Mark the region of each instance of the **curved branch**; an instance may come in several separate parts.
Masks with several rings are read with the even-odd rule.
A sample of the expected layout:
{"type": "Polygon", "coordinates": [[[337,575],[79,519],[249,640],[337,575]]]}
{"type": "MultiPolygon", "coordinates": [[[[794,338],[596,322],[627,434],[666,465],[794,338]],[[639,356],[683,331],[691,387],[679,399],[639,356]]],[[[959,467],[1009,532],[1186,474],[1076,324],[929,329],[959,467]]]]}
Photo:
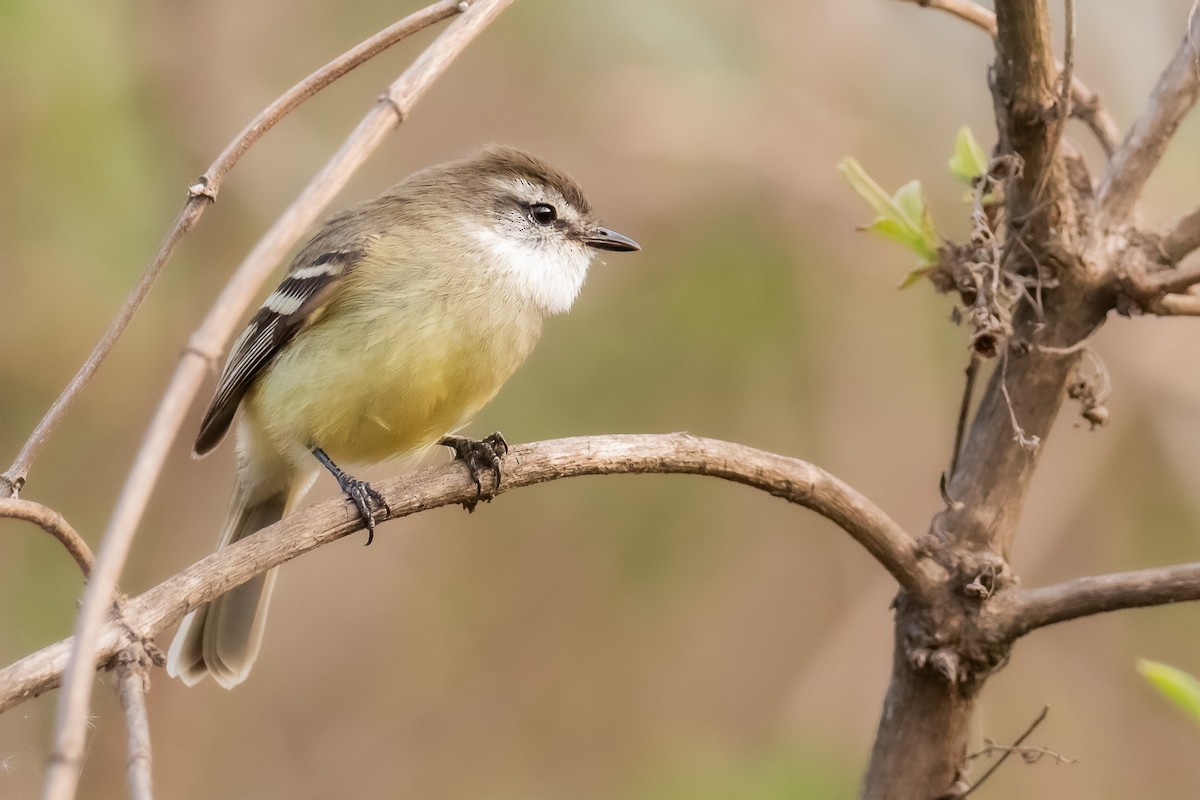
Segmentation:
{"type": "Polygon", "coordinates": [[[102,364],[142,303],[183,237],[195,226],[206,209],[213,202],[224,179],[250,147],[289,113],[318,92],[366,61],[407,37],[460,11],[458,0],[441,0],[412,14],[377,33],[314,72],[284,93],[252,120],[229,144],[188,191],[188,199],[137,283],[89,356],[31,433],[12,464],[0,477],[0,497],[14,497],[24,485],[31,467],[48,439],[76,398],[102,364]]]}
{"type": "MultiPolygon", "coordinates": [[[[748,485],[808,508],[838,524],[860,543],[913,595],[926,598],[946,577],[940,566],[920,556],[915,541],[872,502],[835,477],[807,462],[725,442],[678,433],[661,435],[621,435],[569,438],[513,447],[503,462],[503,480],[499,493],[554,480],[585,475],[648,473],[675,473],[708,475],[748,485]]],[[[122,621],[110,619],[99,633],[92,666],[108,666],[133,638],[150,640],[187,613],[256,575],[362,528],[361,518],[344,499],[335,499],[303,510],[235,544],[214,553],[123,605],[122,621]]],[[[460,463],[453,462],[373,484],[385,497],[393,518],[475,499],[475,486],[460,463]]],[[[73,643],[67,638],[0,670],[0,713],[58,685],[73,643]]],[[[490,474],[481,475],[485,492],[492,487],[490,474]]]]}
{"type": "Polygon", "coordinates": [[[946,12],[977,27],[994,37],[997,29],[994,13],[970,0],[902,0],[924,7],[932,8],[946,12]]]}
{"type": "Polygon", "coordinates": [[[1012,604],[998,612],[997,618],[1000,630],[1010,639],[1015,639],[1041,627],[1109,611],[1155,606],[1177,602],[1200,600],[1200,562],[1187,564],[1080,578],[1051,586],[1021,591],[1012,604]]]}
{"type": "Polygon", "coordinates": [[[221,294],[209,315],[192,338],[158,407],[113,511],[76,623],[72,657],[63,677],[64,690],[59,698],[54,754],[46,774],[43,796],[46,800],[68,800],[74,796],[84,750],[86,718],[91,693],[95,646],[138,525],[172,443],[207,369],[231,334],[259,286],[367,158],[402,121],[415,103],[461,52],[512,0],[474,0],[472,4],[460,3],[461,15],[411,64],[367,114],[337,152],[250,253],[221,294]]]}
{"type": "Polygon", "coordinates": [[[36,502],[19,499],[0,499],[0,517],[19,519],[34,523],[53,536],[63,545],[80,568],[86,580],[90,576],[94,563],[94,556],[86,543],[61,514],[48,507],[36,502]]]}
{"type": "Polygon", "coordinates": [[[1180,262],[1194,251],[1200,248],[1200,205],[1174,221],[1160,240],[1160,246],[1162,253],[1170,263],[1175,264],[1180,262]]]}
{"type": "Polygon", "coordinates": [[[1200,39],[1200,14],[1191,14],[1187,31],[1173,58],[1160,77],[1143,110],[1110,161],[1097,195],[1097,214],[1093,229],[1102,235],[1128,218],[1146,182],[1158,164],[1176,129],[1200,96],[1200,56],[1196,44],[1200,39]]]}
{"type": "MultiPolygon", "coordinates": [[[[1108,156],[1112,156],[1120,137],[1120,132],[1114,120],[1102,107],[1100,97],[1076,76],[1070,76],[1071,115],[1081,120],[1093,133],[1108,156]]],[[[901,0],[906,2],[943,11],[975,26],[994,38],[997,32],[996,18],[993,12],[969,0],[901,0]]],[[[1062,65],[1058,65],[1059,70],[1063,70],[1062,65]]]]}

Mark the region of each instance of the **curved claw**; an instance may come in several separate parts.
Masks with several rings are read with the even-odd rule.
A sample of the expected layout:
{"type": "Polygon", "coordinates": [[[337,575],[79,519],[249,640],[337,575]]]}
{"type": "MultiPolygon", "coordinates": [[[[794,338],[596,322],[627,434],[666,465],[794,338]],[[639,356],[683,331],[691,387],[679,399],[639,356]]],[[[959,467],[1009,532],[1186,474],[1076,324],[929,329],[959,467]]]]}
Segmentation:
{"type": "Polygon", "coordinates": [[[345,475],[345,481],[339,479],[340,486],[349,499],[356,507],[368,531],[367,547],[373,542],[376,524],[371,506],[373,500],[388,516],[392,512],[383,496],[367,482],[345,475]]]}
{"type": "Polygon", "coordinates": [[[490,501],[494,496],[501,482],[502,474],[501,468],[502,458],[508,451],[508,444],[501,432],[494,432],[480,441],[460,436],[447,436],[439,443],[454,450],[456,459],[463,461],[476,487],[476,498],[472,501],[467,501],[462,504],[469,512],[473,511],[479,500],[490,501]],[[490,469],[494,476],[494,488],[485,494],[480,476],[484,469],[490,469]]]}
{"type": "Polygon", "coordinates": [[[388,515],[392,514],[391,509],[382,495],[367,482],[350,476],[338,467],[321,448],[313,448],[313,454],[334,476],[343,492],[356,508],[368,532],[368,539],[365,545],[370,545],[373,541],[376,524],[372,507],[372,501],[388,515]]]}

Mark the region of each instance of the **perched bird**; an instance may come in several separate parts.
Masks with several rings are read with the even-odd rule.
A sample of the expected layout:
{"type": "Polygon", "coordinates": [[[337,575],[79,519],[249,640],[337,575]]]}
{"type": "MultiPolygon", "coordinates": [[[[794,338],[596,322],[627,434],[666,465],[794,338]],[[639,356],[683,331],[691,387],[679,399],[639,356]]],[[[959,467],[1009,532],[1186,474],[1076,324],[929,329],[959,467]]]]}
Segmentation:
{"type": "MultiPolygon", "coordinates": [[[[293,260],[281,285],[268,297],[234,344],[194,446],[197,458],[214,449],[230,427],[237,411],[237,478],[220,546],[228,545],[282,518],[294,508],[323,465],[332,473],[374,534],[373,506],[383,500],[369,485],[342,472],[337,463],[369,463],[418,454],[437,444],[447,445],[466,461],[479,489],[479,470],[496,469],[507,447],[499,433],[478,441],[455,435],[494,395],[531,352],[545,316],[566,312],[576,299],[595,251],[638,251],[634,240],[599,225],[576,181],[544,161],[513,148],[493,146],[471,157],[420,170],[381,195],[332,216],[293,260]]],[[[227,689],[245,680],[260,649],[274,569],[187,614],[168,652],[168,672],[191,686],[208,674],[227,689]]]]}

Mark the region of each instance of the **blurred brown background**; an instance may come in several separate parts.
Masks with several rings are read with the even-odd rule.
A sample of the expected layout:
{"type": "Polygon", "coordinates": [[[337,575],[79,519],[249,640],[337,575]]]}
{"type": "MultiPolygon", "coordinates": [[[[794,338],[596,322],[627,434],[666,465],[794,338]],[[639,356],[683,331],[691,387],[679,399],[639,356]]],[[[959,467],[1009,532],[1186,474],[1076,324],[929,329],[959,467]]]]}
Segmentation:
{"type": "MultiPolygon", "coordinates": [[[[641,241],[644,253],[597,266],[573,314],[551,321],[539,349],[472,429],[503,429],[514,442],[587,433],[687,430],[800,456],[835,471],[919,534],[937,508],[966,357],[965,332],[948,322],[950,303],[924,286],[897,292],[909,254],[853,230],[870,216],[833,168],[852,153],[888,188],[922,177],[941,233],[961,236],[967,214],[945,165],[958,126],[970,123],[986,149],[995,141],[985,75],[992,49],[983,34],[941,14],[886,0],[517,2],[452,69],[344,194],[344,203],[376,193],[411,170],[494,141],[527,147],[576,174],[607,223],[641,241]]],[[[646,476],[568,481],[511,494],[471,516],[453,508],[386,525],[369,551],[360,534],[287,565],[278,588],[264,652],[250,681],[231,693],[208,684],[189,690],[158,673],[150,697],[156,787],[165,798],[827,798],[852,796],[866,759],[889,669],[891,579],[831,523],[756,492],[702,478],[646,476]]],[[[4,0],[0,5],[0,323],[0,460],[5,465],[92,346],[180,207],[184,189],[246,121],[290,83],[416,5],[277,0],[152,3],[4,0]]],[[[1103,330],[1095,345],[1113,374],[1112,425],[1090,434],[1066,412],[1046,450],[1014,557],[1026,586],[1083,574],[1200,559],[1200,378],[1195,320],[1117,320],[1103,330]]],[[[182,344],[246,250],[331,152],[386,83],[433,37],[429,32],[369,64],[295,113],[250,153],[174,260],[115,353],[35,466],[25,495],[59,509],[94,545],[182,344]]],[[[1073,766],[1008,763],[979,797],[1196,796],[1200,789],[1200,736],[1135,675],[1134,659],[1151,656],[1200,673],[1200,606],[1101,617],[1033,634],[986,689],[976,737],[1010,740],[1048,703],[1051,715],[1030,741],[1079,759],[1073,766]]],[[[1125,129],[1180,38],[1191,0],[1080,3],[1077,68],[1125,129]]],[[[216,540],[232,476],[230,447],[199,463],[187,457],[198,406],[164,476],[121,585],[138,593],[207,553],[216,540]]],[[[68,635],[80,586],[74,565],[30,525],[0,521],[0,664],[68,635]]],[[[56,694],[0,716],[0,797],[32,797],[41,783],[56,694]]],[[[1200,117],[1192,115],[1146,193],[1146,218],[1163,221],[1200,200],[1200,117]]],[[[98,688],[82,798],[124,797],[124,725],[106,684],[98,688]]],[[[334,496],[333,481],[321,481],[314,500],[334,496]]]]}

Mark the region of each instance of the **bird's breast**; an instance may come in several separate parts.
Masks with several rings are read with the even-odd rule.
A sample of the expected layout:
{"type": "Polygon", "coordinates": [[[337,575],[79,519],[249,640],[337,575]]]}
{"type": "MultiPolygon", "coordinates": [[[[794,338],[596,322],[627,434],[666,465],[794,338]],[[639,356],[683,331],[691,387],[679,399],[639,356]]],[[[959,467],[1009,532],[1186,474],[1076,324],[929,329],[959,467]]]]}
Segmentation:
{"type": "Polygon", "coordinates": [[[417,452],[465,424],[490,400],[528,355],[540,333],[540,316],[499,300],[466,292],[435,292],[389,304],[379,301],[331,307],[321,319],[289,343],[247,396],[249,412],[256,415],[267,434],[283,446],[322,447],[336,462],[373,463],[417,452]]]}

